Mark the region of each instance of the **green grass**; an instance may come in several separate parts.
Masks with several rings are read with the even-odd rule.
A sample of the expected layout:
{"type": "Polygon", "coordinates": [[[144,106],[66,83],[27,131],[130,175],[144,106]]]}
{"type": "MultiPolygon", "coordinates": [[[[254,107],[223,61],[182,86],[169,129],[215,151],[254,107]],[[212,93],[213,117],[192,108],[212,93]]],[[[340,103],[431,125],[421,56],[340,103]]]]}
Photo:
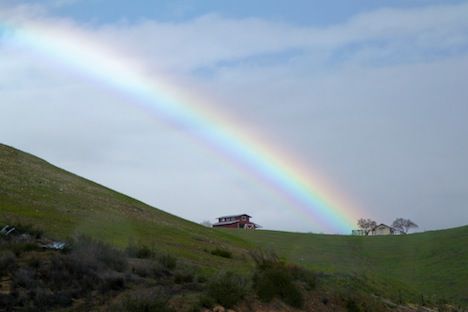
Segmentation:
{"type": "Polygon", "coordinates": [[[61,240],[80,234],[88,235],[123,248],[132,242],[148,245],[165,252],[169,252],[212,270],[223,265],[231,265],[240,270],[246,266],[243,256],[249,243],[232,235],[204,227],[167,213],[56,167],[36,157],[4,145],[0,145],[0,224],[17,222],[30,223],[44,230],[47,235],[61,240]],[[211,255],[205,250],[227,247],[234,253],[233,259],[227,259],[211,255]]]}
{"type": "Polygon", "coordinates": [[[422,294],[427,298],[468,304],[468,226],[453,229],[401,236],[383,237],[358,237],[294,233],[271,231],[254,231],[210,229],[177,217],[56,167],[34,156],[0,144],[0,224],[21,222],[33,224],[43,230],[47,236],[63,239],[80,234],[85,234],[124,249],[131,242],[145,245],[163,252],[172,254],[198,266],[209,274],[220,268],[246,272],[253,267],[247,252],[255,248],[271,249],[287,260],[316,271],[335,274],[330,283],[331,287],[339,283],[350,283],[348,287],[372,287],[379,290],[381,294],[393,298],[401,291],[405,300],[414,301],[422,294]],[[232,259],[212,255],[209,251],[217,248],[231,252],[232,259]],[[357,276],[351,281],[348,277],[342,280],[339,276],[357,276]]]}
{"type": "Polygon", "coordinates": [[[274,250],[281,256],[290,261],[316,271],[350,274],[363,277],[376,283],[385,295],[392,297],[398,296],[398,291],[402,292],[405,297],[414,301],[419,299],[421,294],[434,301],[445,299],[452,302],[461,302],[468,303],[468,226],[458,228],[399,236],[361,237],[294,233],[271,231],[257,231],[253,232],[239,231],[231,232],[240,238],[248,241],[262,248],[274,250]]]}

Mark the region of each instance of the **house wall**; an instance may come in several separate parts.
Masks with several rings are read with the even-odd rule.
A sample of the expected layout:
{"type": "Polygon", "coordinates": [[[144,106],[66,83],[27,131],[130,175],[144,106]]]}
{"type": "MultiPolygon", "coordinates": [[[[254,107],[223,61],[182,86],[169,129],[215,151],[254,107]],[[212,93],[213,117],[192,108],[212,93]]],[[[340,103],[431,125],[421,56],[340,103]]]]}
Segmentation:
{"type": "Polygon", "coordinates": [[[239,223],[232,223],[234,224],[218,225],[214,225],[214,227],[232,228],[237,228],[239,227],[239,223]]]}
{"type": "Polygon", "coordinates": [[[373,231],[373,235],[391,235],[392,233],[391,229],[387,227],[378,227],[373,231]]]}

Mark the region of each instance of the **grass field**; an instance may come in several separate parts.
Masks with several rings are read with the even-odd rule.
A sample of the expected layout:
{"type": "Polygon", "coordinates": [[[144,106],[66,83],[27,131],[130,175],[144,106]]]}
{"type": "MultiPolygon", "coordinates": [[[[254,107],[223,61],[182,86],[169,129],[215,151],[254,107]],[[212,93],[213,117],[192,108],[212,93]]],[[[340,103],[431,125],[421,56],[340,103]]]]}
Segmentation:
{"type": "Polygon", "coordinates": [[[271,231],[213,230],[179,218],[58,168],[38,158],[4,145],[0,145],[0,224],[21,222],[33,224],[45,231],[47,235],[61,239],[80,234],[85,234],[123,248],[132,242],[147,245],[180,257],[209,272],[222,268],[238,271],[246,271],[253,267],[247,252],[256,249],[271,249],[287,260],[318,272],[359,276],[366,279],[366,284],[372,284],[386,296],[403,296],[405,300],[417,301],[421,295],[432,300],[444,300],[468,305],[468,226],[453,229],[390,237],[359,237],[294,233],[271,231]],[[232,259],[215,256],[209,252],[216,248],[226,249],[233,253],[232,259]]]}
{"type": "Polygon", "coordinates": [[[441,300],[468,302],[468,226],[458,228],[399,236],[356,237],[348,236],[307,234],[270,231],[257,231],[253,233],[242,231],[234,231],[235,235],[260,247],[274,250],[287,260],[317,271],[340,273],[349,273],[367,276],[388,286],[393,293],[400,290],[414,300],[418,300],[421,294],[441,300]]]}

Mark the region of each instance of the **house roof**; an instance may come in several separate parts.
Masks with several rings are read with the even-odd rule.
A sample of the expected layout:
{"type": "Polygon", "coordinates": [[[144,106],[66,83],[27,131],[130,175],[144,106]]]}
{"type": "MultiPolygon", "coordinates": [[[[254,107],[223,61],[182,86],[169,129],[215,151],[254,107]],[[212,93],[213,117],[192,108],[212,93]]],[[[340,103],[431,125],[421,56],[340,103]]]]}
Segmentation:
{"type": "Polygon", "coordinates": [[[234,215],[224,216],[218,217],[218,219],[225,218],[239,217],[244,216],[251,217],[250,215],[246,214],[240,214],[238,215],[234,215]]]}
{"type": "Polygon", "coordinates": [[[382,223],[378,225],[371,229],[374,230],[379,227],[384,227],[389,228],[395,230],[394,228],[385,224],[382,223]]]}

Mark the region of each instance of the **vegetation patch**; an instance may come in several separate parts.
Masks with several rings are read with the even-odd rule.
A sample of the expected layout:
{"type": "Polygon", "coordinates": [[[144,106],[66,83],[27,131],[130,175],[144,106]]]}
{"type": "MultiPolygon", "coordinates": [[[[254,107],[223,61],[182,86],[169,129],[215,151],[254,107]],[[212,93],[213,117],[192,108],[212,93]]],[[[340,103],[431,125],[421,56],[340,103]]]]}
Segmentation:
{"type": "Polygon", "coordinates": [[[219,274],[213,278],[213,280],[209,282],[207,293],[208,296],[213,299],[213,301],[225,307],[229,308],[241,302],[246,294],[247,286],[247,280],[238,274],[231,272],[225,272],[219,274]]]}
{"type": "Polygon", "coordinates": [[[225,258],[232,258],[232,254],[229,250],[218,248],[214,249],[210,252],[213,255],[225,258]]]}
{"type": "MultiPolygon", "coordinates": [[[[306,271],[295,266],[289,266],[278,259],[278,257],[271,253],[257,252],[252,254],[252,257],[257,264],[257,268],[253,278],[253,287],[260,300],[267,302],[271,302],[274,298],[278,298],[293,307],[300,308],[304,307],[304,296],[298,283],[302,276],[301,272],[306,272],[306,271]]],[[[313,287],[312,283],[308,286],[313,287]]]]}

